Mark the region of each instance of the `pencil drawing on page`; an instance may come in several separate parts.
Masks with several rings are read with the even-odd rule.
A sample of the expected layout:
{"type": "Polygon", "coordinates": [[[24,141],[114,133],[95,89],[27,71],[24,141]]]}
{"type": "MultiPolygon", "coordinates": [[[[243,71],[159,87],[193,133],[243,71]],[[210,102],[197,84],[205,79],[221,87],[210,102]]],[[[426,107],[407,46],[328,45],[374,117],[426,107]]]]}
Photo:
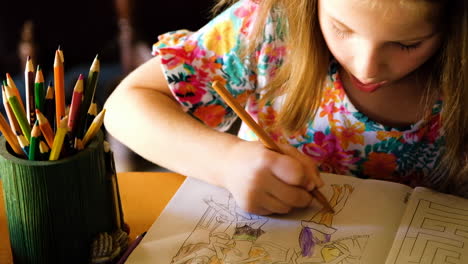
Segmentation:
{"type": "Polygon", "coordinates": [[[341,212],[352,195],[354,187],[348,184],[331,184],[332,194],[329,201],[335,212],[331,213],[324,209],[311,211],[311,217],[300,221],[291,221],[287,223],[289,230],[296,230],[287,233],[287,237],[278,235],[282,225],[274,224],[275,219],[246,213],[239,209],[231,195],[227,196],[225,200],[209,198],[205,198],[204,202],[207,206],[206,210],[195,227],[185,240],[172,260],[171,264],[240,264],[244,263],[255,264],[260,263],[264,264],[271,263],[279,264],[294,263],[327,263],[342,264],[349,263],[358,264],[365,249],[370,235],[366,234],[340,235],[340,228],[333,223],[334,217],[341,212]],[[297,228],[291,229],[291,225],[297,228]]]}

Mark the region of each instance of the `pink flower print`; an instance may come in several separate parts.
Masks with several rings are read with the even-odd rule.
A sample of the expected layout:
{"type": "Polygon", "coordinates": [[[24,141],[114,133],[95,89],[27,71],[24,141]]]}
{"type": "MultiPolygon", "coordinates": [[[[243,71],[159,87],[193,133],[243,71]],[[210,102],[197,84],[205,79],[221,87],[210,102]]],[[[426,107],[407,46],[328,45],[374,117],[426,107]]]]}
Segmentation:
{"type": "Polygon", "coordinates": [[[254,117],[258,116],[259,110],[259,106],[257,101],[255,100],[248,100],[247,103],[247,109],[250,115],[254,117]]]}
{"type": "Polygon", "coordinates": [[[360,159],[353,156],[354,151],[344,151],[338,144],[336,136],[332,134],[326,135],[322,131],[314,133],[314,142],[306,144],[302,146],[302,152],[310,156],[320,163],[321,170],[328,172],[342,174],[346,174],[349,170],[352,165],[360,159]]]}
{"type": "Polygon", "coordinates": [[[207,57],[206,52],[207,54],[207,51],[199,46],[194,42],[191,44],[195,46],[194,47],[191,52],[192,52],[193,56],[193,58],[203,58],[207,57]]]}
{"type": "Polygon", "coordinates": [[[255,4],[251,4],[247,5],[244,5],[234,11],[234,15],[240,18],[244,18],[246,19],[242,19],[242,23],[240,31],[242,35],[248,35],[249,33],[254,15],[252,14],[256,11],[257,5],[255,4]]]}
{"type": "Polygon", "coordinates": [[[169,70],[173,69],[181,65],[185,64],[189,64],[189,65],[193,62],[194,58],[194,54],[190,52],[187,51],[187,49],[179,47],[174,47],[176,48],[162,48],[160,51],[162,64],[166,65],[169,70]]]}
{"type": "Polygon", "coordinates": [[[189,82],[181,81],[183,82],[179,82],[173,87],[175,87],[174,92],[181,102],[189,102],[193,104],[197,103],[201,101],[201,99],[206,92],[206,91],[200,83],[196,82],[188,81],[189,82]]]}
{"type": "Polygon", "coordinates": [[[425,133],[424,138],[428,140],[430,142],[435,142],[436,140],[440,135],[441,126],[440,115],[438,114],[433,116],[432,116],[427,125],[428,131],[425,133]]]}
{"type": "Polygon", "coordinates": [[[323,104],[320,108],[321,108],[320,114],[319,112],[319,117],[321,117],[328,116],[329,118],[330,119],[336,111],[335,103],[333,102],[331,102],[327,104],[323,104]]]}
{"type": "Polygon", "coordinates": [[[338,109],[338,112],[344,115],[349,115],[350,113],[350,112],[345,106],[341,105],[338,109]]]}
{"type": "Polygon", "coordinates": [[[440,115],[433,115],[427,123],[423,124],[419,129],[411,133],[405,135],[405,138],[408,140],[420,141],[424,139],[430,142],[435,142],[436,139],[440,136],[441,124],[440,119],[440,115]]]}

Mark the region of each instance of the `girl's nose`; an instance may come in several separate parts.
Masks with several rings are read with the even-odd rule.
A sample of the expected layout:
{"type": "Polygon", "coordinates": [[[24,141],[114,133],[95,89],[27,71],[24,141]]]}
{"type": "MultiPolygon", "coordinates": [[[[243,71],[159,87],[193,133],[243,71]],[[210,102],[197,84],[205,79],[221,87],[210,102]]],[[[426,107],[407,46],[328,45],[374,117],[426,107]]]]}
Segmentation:
{"type": "Polygon", "coordinates": [[[361,82],[366,83],[370,83],[374,82],[379,79],[379,75],[383,69],[384,65],[384,61],[382,51],[379,50],[379,48],[371,43],[367,43],[363,41],[363,42],[355,46],[354,66],[353,73],[361,82]]]}

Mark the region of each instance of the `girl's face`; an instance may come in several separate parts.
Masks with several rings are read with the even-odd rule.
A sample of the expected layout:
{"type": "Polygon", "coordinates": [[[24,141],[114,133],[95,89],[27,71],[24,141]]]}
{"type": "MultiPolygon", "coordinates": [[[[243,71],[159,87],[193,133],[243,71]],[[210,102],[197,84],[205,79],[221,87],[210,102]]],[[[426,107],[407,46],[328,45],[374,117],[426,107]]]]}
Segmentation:
{"type": "Polygon", "coordinates": [[[438,5],[419,0],[398,1],[392,0],[319,0],[319,19],[322,32],[329,49],[334,57],[348,74],[354,86],[362,91],[371,92],[382,86],[396,82],[415,70],[425,62],[437,51],[441,41],[441,33],[437,27],[439,20],[436,12],[441,9],[438,5]]]}

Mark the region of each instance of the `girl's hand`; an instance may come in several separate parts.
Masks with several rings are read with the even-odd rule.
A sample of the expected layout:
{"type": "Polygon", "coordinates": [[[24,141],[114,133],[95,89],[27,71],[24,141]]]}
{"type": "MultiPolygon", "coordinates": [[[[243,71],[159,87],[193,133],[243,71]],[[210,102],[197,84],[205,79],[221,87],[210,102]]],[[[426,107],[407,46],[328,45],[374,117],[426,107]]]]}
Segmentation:
{"type": "Polygon", "coordinates": [[[260,215],[266,215],[274,213],[278,213],[282,214],[290,212],[294,208],[301,208],[306,207],[312,202],[312,197],[309,191],[317,187],[321,187],[324,183],[321,179],[315,162],[309,157],[301,153],[294,147],[287,145],[279,145],[285,155],[272,151],[266,148],[259,142],[242,141],[237,144],[229,151],[227,160],[230,164],[227,167],[222,180],[224,185],[233,195],[239,207],[248,212],[260,215]]]}

